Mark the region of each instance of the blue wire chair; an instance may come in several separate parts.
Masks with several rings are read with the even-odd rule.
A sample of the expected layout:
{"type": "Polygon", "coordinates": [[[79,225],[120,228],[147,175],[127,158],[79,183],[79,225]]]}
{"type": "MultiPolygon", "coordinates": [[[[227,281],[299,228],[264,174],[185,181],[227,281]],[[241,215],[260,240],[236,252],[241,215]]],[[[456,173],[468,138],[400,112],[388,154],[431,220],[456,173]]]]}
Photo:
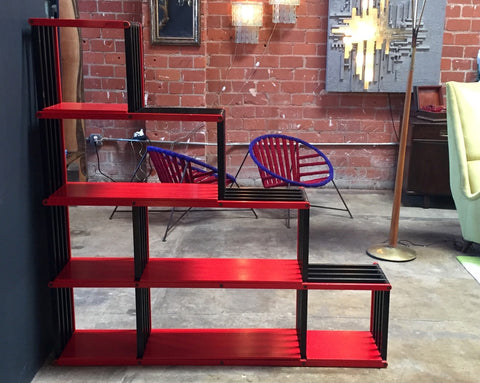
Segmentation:
{"type": "MultiPolygon", "coordinates": [[[[188,183],[209,184],[218,182],[218,169],[197,159],[169,150],[151,146],[147,146],[147,151],[159,178],[160,182],[165,183],[188,183]]],[[[172,224],[173,215],[176,208],[172,208],[170,214],[169,220],[162,240],[165,241],[169,231],[192,209],[189,208],[172,224]]],[[[225,183],[227,185],[237,184],[235,177],[227,173],[225,183]]],[[[253,214],[257,217],[256,212],[252,209],[253,214]]]]}
{"type": "MultiPolygon", "coordinates": [[[[258,168],[263,185],[265,188],[298,186],[308,188],[321,187],[331,182],[338,194],[345,208],[343,208],[315,205],[310,206],[336,210],[347,211],[351,219],[353,217],[347,205],[334,181],[334,170],[332,164],[325,154],[315,147],[307,142],[297,138],[279,134],[267,134],[256,138],[249,144],[249,153],[258,168]]],[[[289,227],[289,217],[286,225],[289,227]]]]}

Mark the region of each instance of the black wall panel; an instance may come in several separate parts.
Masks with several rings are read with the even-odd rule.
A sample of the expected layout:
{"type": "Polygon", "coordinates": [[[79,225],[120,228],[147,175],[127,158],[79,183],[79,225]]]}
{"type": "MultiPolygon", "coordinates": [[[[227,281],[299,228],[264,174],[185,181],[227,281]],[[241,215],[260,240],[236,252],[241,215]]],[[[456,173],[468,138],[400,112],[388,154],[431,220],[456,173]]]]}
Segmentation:
{"type": "Polygon", "coordinates": [[[53,344],[51,309],[51,293],[48,288],[49,272],[45,228],[48,223],[46,210],[41,203],[44,197],[37,121],[35,117],[36,103],[28,17],[45,17],[44,0],[18,0],[3,2],[0,19],[0,188],[0,382],[29,382],[51,352],[53,344]]]}

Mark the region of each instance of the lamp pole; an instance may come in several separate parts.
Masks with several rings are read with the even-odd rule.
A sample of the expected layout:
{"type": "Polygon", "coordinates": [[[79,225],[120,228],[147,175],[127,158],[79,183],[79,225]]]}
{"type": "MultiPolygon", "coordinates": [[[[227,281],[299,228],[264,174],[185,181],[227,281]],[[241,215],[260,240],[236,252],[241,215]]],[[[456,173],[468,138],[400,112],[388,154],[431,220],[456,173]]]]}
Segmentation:
{"type": "Polygon", "coordinates": [[[410,67],[407,79],[407,84],[405,94],[399,150],[397,164],[393,203],[390,229],[389,242],[387,246],[383,244],[373,246],[367,249],[367,254],[372,257],[383,260],[397,262],[404,262],[413,260],[417,257],[414,250],[406,246],[398,245],[398,234],[401,199],[407,141],[413,82],[417,38],[421,23],[422,18],[426,3],[426,0],[423,1],[420,17],[417,17],[418,7],[418,0],[411,0],[412,12],[412,27],[411,58],[410,67]]]}

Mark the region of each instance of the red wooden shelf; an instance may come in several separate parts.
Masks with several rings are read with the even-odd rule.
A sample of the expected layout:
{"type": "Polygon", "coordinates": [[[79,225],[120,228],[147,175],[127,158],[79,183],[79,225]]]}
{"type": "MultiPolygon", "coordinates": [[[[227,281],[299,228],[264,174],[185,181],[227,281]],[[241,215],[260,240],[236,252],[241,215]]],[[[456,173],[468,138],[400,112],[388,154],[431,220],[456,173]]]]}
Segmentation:
{"type": "Polygon", "coordinates": [[[170,259],[150,259],[139,283],[139,287],[176,287],[219,288],[245,288],[302,289],[302,277],[297,260],[251,259],[198,258],[170,259]]]}
{"type": "Polygon", "coordinates": [[[382,368],[387,367],[387,362],[382,359],[371,333],[368,331],[324,331],[312,330],[307,332],[307,357],[306,366],[317,367],[361,367],[382,368]]]}
{"type": "Polygon", "coordinates": [[[140,280],[134,281],[134,263],[133,258],[109,257],[73,257],[54,280],[50,283],[50,287],[56,288],[67,287],[105,287],[178,288],[182,287],[203,288],[250,288],[275,289],[344,290],[386,291],[391,289],[391,285],[382,283],[375,284],[363,283],[323,283],[303,282],[300,268],[297,260],[291,259],[202,258],[150,258],[140,280]]]}
{"type": "Polygon", "coordinates": [[[307,360],[300,358],[297,334],[296,329],[153,329],[150,335],[144,355],[138,360],[136,356],[136,330],[76,330],[60,357],[55,361],[59,365],[235,365],[296,366],[321,367],[361,367],[382,368],[388,365],[382,358],[369,331],[321,331],[313,330],[307,332],[307,360]]]}
{"type": "Polygon", "coordinates": [[[213,184],[183,184],[149,183],[110,182],[100,183],[78,182],[72,182],[64,185],[44,201],[44,205],[55,206],[82,205],[87,206],[163,206],[188,207],[219,207],[217,196],[218,192],[217,185],[213,184]]]}
{"type": "Polygon", "coordinates": [[[70,340],[67,344],[61,355],[55,362],[57,365],[137,365],[137,343],[136,330],[75,330],[70,340]]]}
{"type": "Polygon", "coordinates": [[[220,110],[216,111],[211,109],[191,108],[186,112],[180,112],[180,108],[150,108],[146,107],[134,112],[128,112],[128,104],[94,103],[86,103],[63,102],[47,107],[37,112],[37,117],[41,119],[87,119],[100,120],[104,119],[121,120],[141,120],[145,121],[149,120],[166,121],[190,121],[213,122],[220,122],[224,120],[224,117],[220,110]]]}
{"type": "Polygon", "coordinates": [[[134,274],[134,263],[133,258],[83,258],[72,258],[52,282],[48,285],[53,288],[74,287],[112,287],[116,288],[129,287],[135,287],[134,274]]]}
{"type": "Polygon", "coordinates": [[[178,330],[164,329],[154,329],[151,334],[141,364],[165,365],[299,365],[300,357],[297,334],[295,329],[182,329],[178,330]]]}
{"type": "Polygon", "coordinates": [[[46,206],[67,206],[72,205],[95,206],[135,206],[152,207],[159,206],[172,207],[243,208],[265,208],[288,209],[308,209],[309,205],[308,201],[266,201],[218,200],[218,186],[214,184],[185,184],[151,183],[109,182],[100,183],[88,182],[68,182],[43,201],[46,206]]]}
{"type": "Polygon", "coordinates": [[[140,281],[134,281],[134,269],[133,258],[83,258],[73,258],[50,284],[53,288],[68,287],[139,287],[143,288],[158,287],[168,287],[223,288],[260,288],[283,289],[302,289],[302,278],[297,260],[249,259],[234,259],[190,258],[172,259],[166,258],[150,259],[140,281]]]}
{"type": "Polygon", "coordinates": [[[100,20],[78,19],[39,18],[29,18],[29,24],[33,26],[49,26],[58,27],[97,28],[122,29],[128,28],[131,24],[127,21],[119,20],[100,20]]]}

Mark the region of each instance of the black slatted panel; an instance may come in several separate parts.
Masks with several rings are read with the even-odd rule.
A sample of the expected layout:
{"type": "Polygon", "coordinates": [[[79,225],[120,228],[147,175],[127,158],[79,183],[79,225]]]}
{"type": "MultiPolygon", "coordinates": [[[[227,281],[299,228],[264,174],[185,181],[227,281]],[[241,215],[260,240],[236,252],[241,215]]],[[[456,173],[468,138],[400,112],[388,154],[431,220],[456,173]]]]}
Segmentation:
{"type": "Polygon", "coordinates": [[[383,272],[378,265],[344,265],[310,264],[308,268],[308,282],[321,283],[370,283],[387,284],[389,283],[383,272]]]}
{"type": "Polygon", "coordinates": [[[133,237],[134,251],[135,281],[139,281],[147,264],[149,255],[148,250],[148,207],[133,207],[132,210],[133,237]]]}
{"type": "Polygon", "coordinates": [[[224,199],[227,200],[236,200],[259,201],[283,201],[287,202],[292,201],[306,201],[306,196],[303,190],[295,188],[284,189],[274,188],[276,189],[253,188],[229,188],[225,190],[224,199]]]}
{"type": "Polygon", "coordinates": [[[223,200],[225,196],[225,191],[226,187],[225,183],[226,177],[226,159],[225,136],[225,119],[224,110],[222,110],[223,117],[222,121],[217,122],[217,156],[218,182],[218,199],[223,200]]]}
{"type": "Polygon", "coordinates": [[[297,294],[296,303],[297,306],[296,311],[296,328],[299,346],[300,352],[300,356],[302,359],[306,359],[307,334],[308,296],[308,290],[297,290],[297,294]]]}
{"type": "MultiPolygon", "coordinates": [[[[32,26],[32,37],[34,57],[38,110],[61,102],[57,72],[57,31],[56,27],[38,26],[32,26]]],[[[39,123],[43,157],[42,158],[45,195],[50,195],[65,183],[65,156],[61,129],[62,125],[60,120],[42,120],[39,123]]],[[[68,211],[66,207],[49,207],[51,226],[49,232],[50,236],[49,245],[52,256],[51,269],[51,279],[56,276],[70,260],[70,247],[68,217],[68,211]]],[[[56,353],[58,357],[74,332],[73,290],[65,289],[55,289],[54,296],[57,312],[56,318],[57,322],[58,342],[56,346],[56,353]]]]}
{"type": "Polygon", "coordinates": [[[297,246],[297,257],[300,268],[301,268],[302,278],[303,281],[307,281],[309,273],[309,221],[310,209],[302,209],[298,211],[298,229],[297,237],[298,235],[297,246]]]}
{"type": "Polygon", "coordinates": [[[139,110],[143,107],[143,71],[142,46],[141,25],[137,23],[130,23],[130,27],[125,29],[125,49],[126,65],[127,87],[128,111],[131,112],[135,112],[139,110]]]}
{"type": "Polygon", "coordinates": [[[390,291],[372,291],[372,315],[371,332],[377,346],[380,351],[382,359],[386,361],[387,357],[388,331],[389,317],[389,311],[390,291]]]}
{"type": "Polygon", "coordinates": [[[61,357],[60,356],[71,337],[74,330],[74,321],[73,292],[72,288],[58,288],[54,290],[54,297],[58,308],[55,316],[56,320],[55,328],[57,333],[55,348],[55,358],[61,357]]]}
{"type": "Polygon", "coordinates": [[[151,331],[151,306],[150,289],[146,288],[135,288],[136,298],[136,309],[137,331],[137,358],[142,358],[144,354],[145,350],[151,331]]]}
{"type": "MultiPolygon", "coordinates": [[[[302,274],[302,280],[305,281],[308,274],[309,250],[309,217],[310,209],[298,209],[297,250],[297,258],[302,274]]],[[[296,326],[301,358],[306,359],[307,338],[308,290],[297,290],[297,314],[296,312],[297,322],[296,326]]]]}
{"type": "Polygon", "coordinates": [[[32,26],[32,34],[35,69],[37,92],[37,101],[39,110],[59,102],[60,96],[58,93],[58,81],[56,73],[56,37],[57,29],[54,27],[40,26],[32,26]]]}

